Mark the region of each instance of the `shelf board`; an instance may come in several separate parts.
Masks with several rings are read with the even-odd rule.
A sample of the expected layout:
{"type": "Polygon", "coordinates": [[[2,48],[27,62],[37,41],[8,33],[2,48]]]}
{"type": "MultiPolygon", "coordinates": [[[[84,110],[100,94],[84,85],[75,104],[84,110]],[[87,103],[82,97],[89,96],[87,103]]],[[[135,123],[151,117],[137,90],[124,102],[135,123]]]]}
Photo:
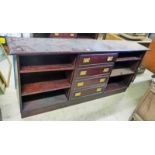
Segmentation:
{"type": "Polygon", "coordinates": [[[44,65],[30,66],[23,66],[20,71],[20,73],[32,73],[39,72],[54,71],[60,71],[73,70],[74,69],[74,65],[72,64],[57,64],[53,65],[44,65]]]}
{"type": "Polygon", "coordinates": [[[67,102],[67,96],[66,98],[65,94],[60,94],[55,96],[39,99],[31,101],[23,102],[22,114],[23,113],[31,113],[32,111],[36,113],[38,111],[45,111],[43,110],[47,111],[47,109],[52,107],[55,106],[56,106],[62,103],[67,102]]]}
{"type": "Polygon", "coordinates": [[[128,61],[132,61],[141,60],[141,58],[139,57],[118,57],[116,60],[116,62],[121,62],[128,61]]]}
{"type": "Polygon", "coordinates": [[[120,82],[118,83],[112,83],[108,84],[105,90],[106,93],[109,93],[115,91],[121,90],[127,88],[127,87],[124,83],[120,82]]]}
{"type": "Polygon", "coordinates": [[[114,77],[118,76],[127,75],[134,74],[134,70],[133,72],[130,68],[119,68],[117,69],[113,69],[111,74],[110,77],[114,77]]]}
{"type": "Polygon", "coordinates": [[[35,94],[46,92],[57,90],[68,88],[70,88],[71,84],[70,86],[70,83],[65,79],[61,80],[57,80],[51,81],[39,82],[27,84],[22,85],[22,90],[21,95],[23,96],[35,94]]]}

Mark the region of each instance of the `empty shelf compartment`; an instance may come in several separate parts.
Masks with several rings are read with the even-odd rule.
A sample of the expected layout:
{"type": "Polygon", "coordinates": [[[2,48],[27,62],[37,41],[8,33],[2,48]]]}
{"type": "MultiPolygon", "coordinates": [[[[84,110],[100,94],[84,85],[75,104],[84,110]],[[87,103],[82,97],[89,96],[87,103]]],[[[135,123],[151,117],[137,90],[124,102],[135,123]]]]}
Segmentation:
{"type": "Polygon", "coordinates": [[[48,81],[40,82],[25,84],[23,85],[21,91],[21,95],[24,96],[34,94],[45,92],[57,90],[61,89],[70,88],[71,85],[70,84],[66,79],[64,79],[60,80],[48,81]]]}
{"type": "Polygon", "coordinates": [[[105,92],[110,92],[119,90],[127,88],[127,86],[122,82],[118,82],[120,83],[112,83],[108,84],[106,89],[105,92]]]}
{"type": "Polygon", "coordinates": [[[67,101],[67,98],[65,94],[66,91],[64,90],[56,90],[58,91],[44,93],[40,94],[38,94],[27,96],[22,97],[23,104],[22,108],[22,112],[27,112],[25,113],[29,112],[39,110],[43,111],[44,109],[46,112],[46,108],[53,107],[51,106],[56,106],[67,101]]]}
{"type": "Polygon", "coordinates": [[[22,66],[20,72],[21,73],[30,73],[39,72],[54,71],[63,71],[72,70],[74,69],[74,65],[72,64],[56,64],[52,65],[44,65],[30,66],[22,66]]]}
{"type": "Polygon", "coordinates": [[[124,76],[114,77],[110,77],[108,84],[106,88],[105,92],[110,92],[122,90],[127,88],[133,77],[133,75],[126,75],[124,76]]]}
{"type": "Polygon", "coordinates": [[[113,69],[111,73],[110,77],[120,76],[125,75],[134,74],[134,70],[133,72],[130,68],[116,68],[118,69],[113,69]]]}
{"type": "Polygon", "coordinates": [[[118,57],[116,60],[116,62],[130,61],[142,60],[141,59],[140,57],[118,57]]]}

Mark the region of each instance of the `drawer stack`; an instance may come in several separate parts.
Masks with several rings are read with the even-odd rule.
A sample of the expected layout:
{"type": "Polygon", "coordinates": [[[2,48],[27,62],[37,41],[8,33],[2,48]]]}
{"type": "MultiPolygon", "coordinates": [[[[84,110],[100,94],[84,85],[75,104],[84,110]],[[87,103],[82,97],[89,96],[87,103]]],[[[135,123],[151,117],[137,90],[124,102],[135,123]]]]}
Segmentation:
{"type": "Polygon", "coordinates": [[[76,67],[76,68],[73,79],[72,84],[70,95],[70,99],[76,99],[76,98],[88,96],[98,94],[103,93],[107,85],[108,80],[110,75],[115,61],[117,57],[117,54],[115,53],[112,53],[108,54],[84,54],[79,56],[77,60],[76,67]]]}

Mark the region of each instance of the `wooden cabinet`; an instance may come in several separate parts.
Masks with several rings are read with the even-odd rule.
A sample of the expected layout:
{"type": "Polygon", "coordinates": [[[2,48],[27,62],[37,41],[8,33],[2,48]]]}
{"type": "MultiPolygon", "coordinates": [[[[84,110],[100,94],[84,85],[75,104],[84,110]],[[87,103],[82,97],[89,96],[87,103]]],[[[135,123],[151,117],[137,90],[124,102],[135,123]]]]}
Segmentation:
{"type": "Polygon", "coordinates": [[[113,94],[122,92],[126,90],[135,77],[137,69],[145,53],[148,49],[134,42],[112,41],[103,41],[87,39],[62,39],[28,38],[8,38],[8,44],[12,54],[16,55],[17,62],[18,88],[20,107],[22,117],[26,117],[48,111],[72,105],[113,94]]]}

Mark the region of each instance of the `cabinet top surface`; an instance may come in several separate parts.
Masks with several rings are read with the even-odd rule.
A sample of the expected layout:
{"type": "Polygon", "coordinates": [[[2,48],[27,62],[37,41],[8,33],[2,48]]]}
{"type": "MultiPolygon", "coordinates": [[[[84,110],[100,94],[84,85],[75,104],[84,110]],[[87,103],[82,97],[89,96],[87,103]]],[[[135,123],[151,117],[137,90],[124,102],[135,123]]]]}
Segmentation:
{"type": "Polygon", "coordinates": [[[103,40],[83,39],[61,39],[41,38],[7,38],[8,45],[10,49],[10,54],[22,55],[31,54],[44,54],[71,53],[84,53],[103,52],[121,52],[146,51],[149,49],[135,42],[130,41],[114,40],[103,40]]]}

